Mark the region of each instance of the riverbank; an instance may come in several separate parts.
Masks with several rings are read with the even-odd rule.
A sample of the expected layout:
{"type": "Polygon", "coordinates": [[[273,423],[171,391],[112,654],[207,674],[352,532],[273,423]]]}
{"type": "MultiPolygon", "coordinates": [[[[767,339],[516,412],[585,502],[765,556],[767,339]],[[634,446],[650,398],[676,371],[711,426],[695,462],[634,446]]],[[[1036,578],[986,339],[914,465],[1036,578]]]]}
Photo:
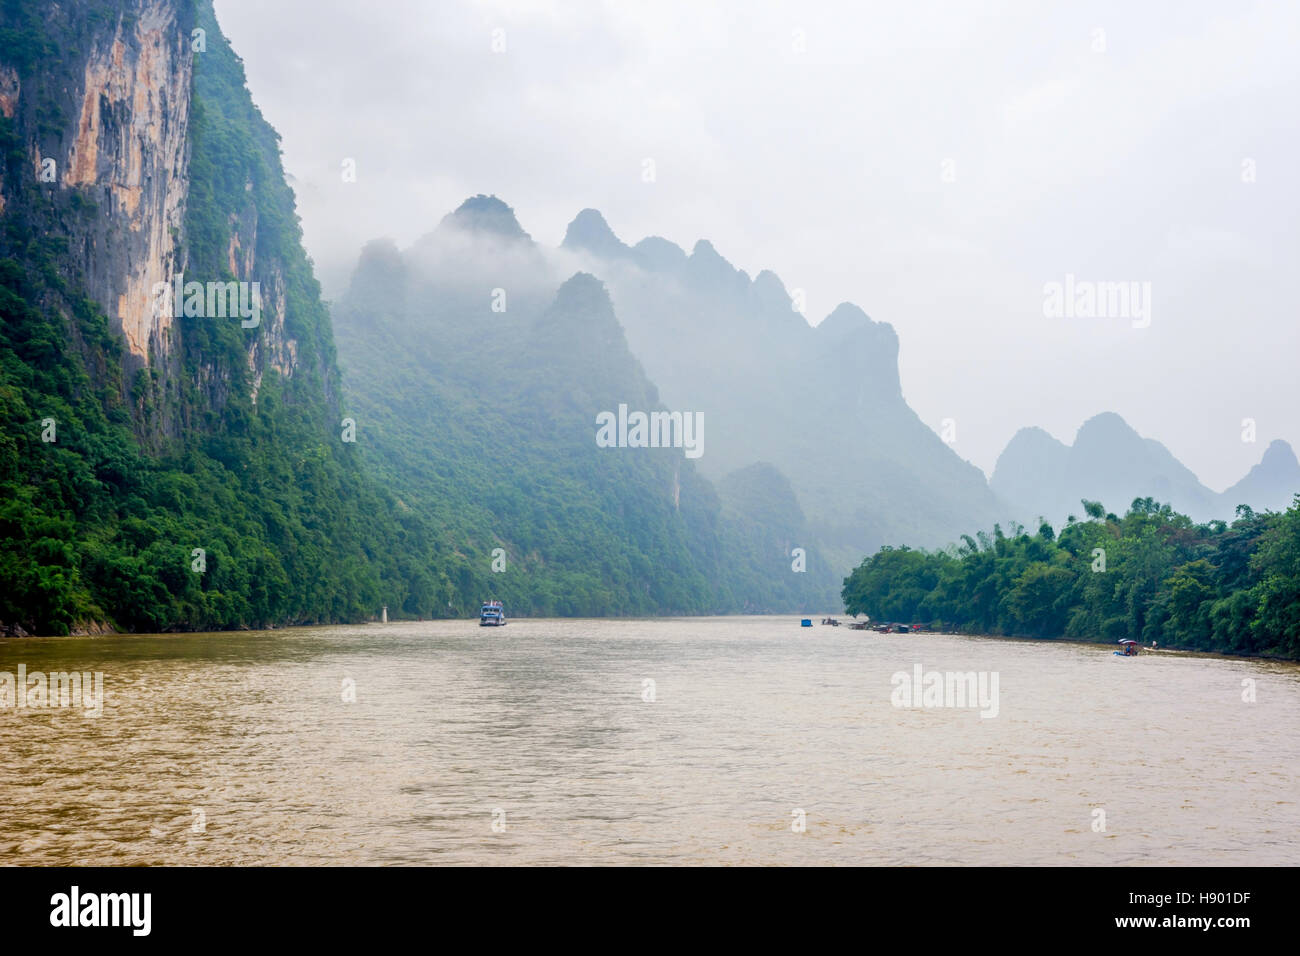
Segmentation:
{"type": "MultiPolygon", "coordinates": [[[[1100,649],[1109,652],[1120,648],[1118,644],[1100,640],[1089,640],[1064,636],[1042,637],[944,630],[915,632],[905,636],[920,637],[932,634],[963,638],[1004,641],[1031,644],[1063,644],[1100,649]]],[[[1300,658],[1295,658],[1264,653],[1256,654],[1236,654],[1211,650],[1166,646],[1153,647],[1139,644],[1140,650],[1139,656],[1146,654],[1189,656],[1235,660],[1276,661],[1286,663],[1300,663],[1300,658]]]]}

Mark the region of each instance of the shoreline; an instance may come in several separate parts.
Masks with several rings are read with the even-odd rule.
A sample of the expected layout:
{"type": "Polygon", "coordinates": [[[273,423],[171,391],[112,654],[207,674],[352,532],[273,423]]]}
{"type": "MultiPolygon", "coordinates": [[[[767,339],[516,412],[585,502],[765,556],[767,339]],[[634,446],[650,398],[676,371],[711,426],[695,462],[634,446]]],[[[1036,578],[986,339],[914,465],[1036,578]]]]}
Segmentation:
{"type": "MultiPolygon", "coordinates": [[[[1269,661],[1283,663],[1300,664],[1300,658],[1290,658],[1278,655],[1250,654],[1236,654],[1215,650],[1163,646],[1155,648],[1139,643],[1139,657],[1148,654],[1205,657],[1233,660],[1269,661]]],[[[1070,644],[1103,649],[1108,648],[1113,649],[1118,645],[1072,637],[1032,637],[975,632],[937,631],[915,632],[922,635],[930,634],[964,638],[1013,641],[1020,643],[1070,644]]]]}

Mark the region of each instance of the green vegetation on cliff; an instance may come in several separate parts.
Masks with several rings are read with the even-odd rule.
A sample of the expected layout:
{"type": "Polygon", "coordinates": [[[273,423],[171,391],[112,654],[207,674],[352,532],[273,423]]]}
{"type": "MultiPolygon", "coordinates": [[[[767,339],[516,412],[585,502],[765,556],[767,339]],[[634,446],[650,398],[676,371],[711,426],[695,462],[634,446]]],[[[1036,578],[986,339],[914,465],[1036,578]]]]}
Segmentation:
{"type": "MultiPolygon", "coordinates": [[[[66,187],[51,201],[15,148],[20,139],[12,123],[5,122],[6,208],[0,250],[0,622],[38,633],[66,633],[83,622],[102,621],[131,630],[199,629],[361,619],[389,603],[395,612],[429,615],[446,604],[446,581],[433,571],[432,544],[424,530],[366,477],[352,447],[341,440],[338,379],[329,322],[302,246],[292,197],[279,162],[277,137],[252,105],[238,58],[230,51],[205,2],[198,11],[209,48],[195,59],[184,269],[205,279],[272,278],[283,282],[283,335],[293,339],[296,357],[290,377],[267,367],[254,393],[252,350],[268,348],[272,322],[244,330],[237,321],[180,317],[178,364],[143,370],[125,382],[123,345],[100,308],[86,296],[67,249],[78,239],[78,221],[59,209],[93,204],[94,188],[66,187]],[[255,219],[254,275],[231,276],[227,258],[233,229],[255,219]]],[[[31,63],[24,87],[57,86],[58,77],[39,77],[40,63],[31,63]]],[[[36,22],[6,11],[28,36],[36,22]]]]}

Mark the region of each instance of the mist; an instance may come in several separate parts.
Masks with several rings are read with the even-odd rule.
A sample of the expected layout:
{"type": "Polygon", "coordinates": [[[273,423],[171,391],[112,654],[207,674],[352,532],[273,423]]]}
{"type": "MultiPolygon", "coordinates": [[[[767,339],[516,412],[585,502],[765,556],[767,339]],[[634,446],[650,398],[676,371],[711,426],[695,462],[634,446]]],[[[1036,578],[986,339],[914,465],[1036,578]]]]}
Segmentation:
{"type": "Polygon", "coordinates": [[[1103,411],[1116,411],[1142,435],[1159,440],[1216,492],[1241,478],[1272,438],[1299,441],[1300,386],[1290,368],[1300,336],[1282,304],[1291,298],[1286,265],[1296,258],[1297,184],[1284,169],[1297,144],[1290,108],[1300,90],[1290,45],[1300,12],[1288,5],[1093,5],[1085,10],[1012,3],[907,5],[765,4],[700,9],[694,4],[275,4],[217,0],[217,12],[243,57],[258,104],[281,134],[310,250],[329,296],[344,289],[361,240],[384,236],[411,243],[469,195],[498,194],[542,244],[557,245],[578,210],[596,207],[625,241],[660,235],[688,249],[701,237],[750,276],[770,269],[801,296],[813,325],[846,300],[898,329],[903,395],[936,433],[951,419],[952,449],[990,474],[1006,442],[1022,427],[1038,425],[1068,444],[1083,421],[1103,411]],[[1151,283],[1151,325],[1135,330],[1127,320],[1045,318],[1044,287],[1069,275],[1086,281],[1151,283]],[[355,182],[342,182],[343,160],[355,159],[355,182]],[[1245,419],[1253,420],[1257,441],[1242,441],[1245,419]]]}

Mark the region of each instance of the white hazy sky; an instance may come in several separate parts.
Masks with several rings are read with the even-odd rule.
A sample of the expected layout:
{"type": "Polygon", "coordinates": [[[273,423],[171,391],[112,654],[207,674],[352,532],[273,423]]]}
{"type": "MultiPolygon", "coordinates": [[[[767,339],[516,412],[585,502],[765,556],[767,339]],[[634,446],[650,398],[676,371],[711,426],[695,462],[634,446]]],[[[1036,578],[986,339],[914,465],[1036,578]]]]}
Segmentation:
{"type": "Polygon", "coordinates": [[[701,237],[752,276],[765,267],[805,294],[814,324],[846,299],[899,331],[903,389],[914,410],[938,432],[945,417],[956,421],[955,451],[987,471],[1018,427],[1037,424],[1068,443],[1083,420],[1108,409],[1166,445],[1216,491],[1241,478],[1274,437],[1300,448],[1300,338],[1294,276],[1300,257],[1300,55],[1300,4],[1281,2],[706,3],[701,0],[604,3],[383,0],[216,0],[217,14],[246,66],[253,97],[283,138],[284,161],[297,189],[307,244],[329,295],[338,293],[362,242],[383,235],[409,244],[469,195],[492,192],[514,206],[524,228],[543,244],[556,244],[581,208],[598,208],[625,242],[659,234],[689,249],[701,237]],[[1071,273],[1081,280],[1151,282],[1151,326],[1136,330],[1128,320],[1045,318],[1042,287],[1071,273]],[[343,158],[356,159],[357,182],[342,182],[343,158]],[[1246,417],[1257,422],[1257,443],[1241,440],[1246,417]],[[642,181],[645,159],[655,161],[655,182],[642,181]]]}

